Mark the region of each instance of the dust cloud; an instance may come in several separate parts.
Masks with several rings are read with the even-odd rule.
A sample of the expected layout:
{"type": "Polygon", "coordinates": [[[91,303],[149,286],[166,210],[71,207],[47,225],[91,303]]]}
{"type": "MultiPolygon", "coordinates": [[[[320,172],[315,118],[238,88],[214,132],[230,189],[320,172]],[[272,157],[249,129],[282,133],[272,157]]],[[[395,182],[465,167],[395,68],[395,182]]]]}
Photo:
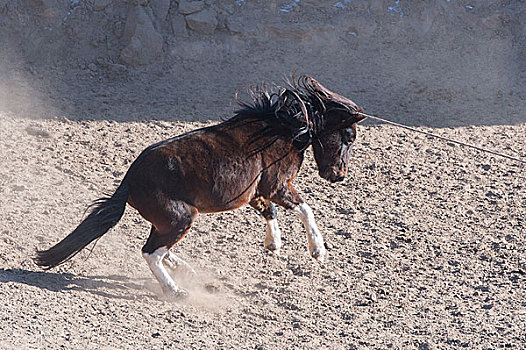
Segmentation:
{"type": "Polygon", "coordinates": [[[41,82],[29,71],[25,69],[21,59],[17,54],[8,49],[3,49],[0,52],[1,61],[0,59],[0,113],[5,117],[8,115],[14,115],[29,118],[42,118],[57,115],[57,111],[52,108],[44,95],[39,91],[38,86],[41,82]]]}

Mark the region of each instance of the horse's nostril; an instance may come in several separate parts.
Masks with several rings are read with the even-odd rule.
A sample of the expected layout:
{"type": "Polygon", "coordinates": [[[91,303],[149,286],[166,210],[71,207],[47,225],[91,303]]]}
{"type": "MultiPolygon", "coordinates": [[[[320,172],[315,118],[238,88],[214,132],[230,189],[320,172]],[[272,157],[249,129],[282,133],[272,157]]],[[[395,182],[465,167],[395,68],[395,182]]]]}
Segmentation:
{"type": "Polygon", "coordinates": [[[344,180],[345,176],[344,176],[339,172],[334,172],[330,174],[329,180],[332,182],[339,182],[343,180],[344,180]]]}

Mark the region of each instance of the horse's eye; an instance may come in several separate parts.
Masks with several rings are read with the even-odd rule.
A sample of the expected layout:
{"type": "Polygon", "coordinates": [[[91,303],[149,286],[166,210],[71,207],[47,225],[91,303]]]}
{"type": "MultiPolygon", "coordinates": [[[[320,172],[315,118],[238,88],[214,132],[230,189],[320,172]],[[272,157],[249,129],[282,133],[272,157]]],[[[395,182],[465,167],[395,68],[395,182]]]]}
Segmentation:
{"type": "Polygon", "coordinates": [[[351,128],[347,128],[347,129],[342,130],[342,141],[346,144],[348,144],[353,143],[356,137],[355,131],[351,128]]]}

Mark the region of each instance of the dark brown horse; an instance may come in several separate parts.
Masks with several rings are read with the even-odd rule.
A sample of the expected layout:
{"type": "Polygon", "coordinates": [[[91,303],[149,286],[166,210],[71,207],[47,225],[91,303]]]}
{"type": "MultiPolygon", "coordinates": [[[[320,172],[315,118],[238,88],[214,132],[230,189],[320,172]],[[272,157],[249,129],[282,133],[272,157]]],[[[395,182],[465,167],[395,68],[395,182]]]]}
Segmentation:
{"type": "Polygon", "coordinates": [[[171,252],[170,248],[185,236],[199,212],[208,213],[232,210],[250,203],[267,221],[267,233],[264,244],[267,249],[276,252],[281,248],[281,235],[276,219],[275,203],[298,214],[306,228],[310,254],[322,262],[326,253],[323,239],[316,225],[312,211],[292,186],[291,182],[297,174],[303,161],[305,149],[312,145],[320,176],[333,182],[342,180],[346,175],[351,148],[356,136],[356,123],[364,118],[355,113],[361,111],[354,102],[328,90],[311,77],[303,76],[289,84],[287,88],[277,88],[272,92],[262,89],[251,89],[251,95],[254,101],[249,104],[238,101],[242,107],[235,116],[217,125],[196,130],[152,145],[144,150],[134,162],[113,195],[96,201],[90,213],[74,231],[51,249],[37,252],[35,263],[49,269],[67,261],[90,243],[104,234],[119,221],[127,202],[152,224],[150,235],[142,250],[143,255],[165,294],[178,296],[186,294],[172,279],[165,266],[173,269],[179,265],[189,266],[171,252]]]}

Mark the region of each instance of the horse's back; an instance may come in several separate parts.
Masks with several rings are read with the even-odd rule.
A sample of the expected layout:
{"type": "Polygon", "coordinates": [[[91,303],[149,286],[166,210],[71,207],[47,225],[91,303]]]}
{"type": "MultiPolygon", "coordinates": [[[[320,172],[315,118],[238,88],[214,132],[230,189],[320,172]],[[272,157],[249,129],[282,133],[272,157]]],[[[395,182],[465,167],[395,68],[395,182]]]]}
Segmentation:
{"type": "Polygon", "coordinates": [[[255,190],[256,179],[260,171],[258,156],[248,157],[244,147],[246,136],[240,134],[240,130],[236,130],[220,126],[202,129],[164,141],[149,147],[142,153],[130,168],[125,180],[130,184],[130,204],[140,210],[141,202],[154,202],[160,200],[176,201],[180,200],[192,205],[202,212],[212,212],[228,210],[236,208],[247,203],[255,190]]]}

